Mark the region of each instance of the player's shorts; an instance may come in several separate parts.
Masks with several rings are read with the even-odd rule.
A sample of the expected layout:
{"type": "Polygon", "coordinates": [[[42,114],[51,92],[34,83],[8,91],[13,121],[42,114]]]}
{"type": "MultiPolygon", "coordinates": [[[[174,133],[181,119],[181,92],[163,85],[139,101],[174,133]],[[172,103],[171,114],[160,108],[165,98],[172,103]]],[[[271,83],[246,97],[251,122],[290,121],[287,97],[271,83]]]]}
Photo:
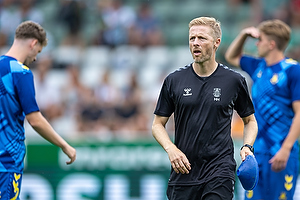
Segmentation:
{"type": "Polygon", "coordinates": [[[22,174],[15,173],[11,172],[0,172],[0,199],[3,200],[19,200],[20,191],[21,187],[22,178],[22,174]]]}
{"type": "Polygon", "coordinates": [[[168,186],[167,192],[167,196],[169,200],[180,200],[184,199],[193,200],[200,200],[198,199],[205,200],[231,200],[233,199],[234,187],[235,181],[229,178],[216,178],[205,184],[189,186],[168,186]]]}
{"type": "Polygon", "coordinates": [[[245,199],[247,200],[254,199],[252,200],[261,199],[279,199],[292,200],[295,191],[298,173],[298,169],[299,165],[298,157],[291,154],[286,167],[283,171],[277,172],[272,171],[269,161],[272,157],[271,155],[261,154],[255,154],[259,167],[259,178],[257,186],[252,190],[245,192],[245,199]]]}

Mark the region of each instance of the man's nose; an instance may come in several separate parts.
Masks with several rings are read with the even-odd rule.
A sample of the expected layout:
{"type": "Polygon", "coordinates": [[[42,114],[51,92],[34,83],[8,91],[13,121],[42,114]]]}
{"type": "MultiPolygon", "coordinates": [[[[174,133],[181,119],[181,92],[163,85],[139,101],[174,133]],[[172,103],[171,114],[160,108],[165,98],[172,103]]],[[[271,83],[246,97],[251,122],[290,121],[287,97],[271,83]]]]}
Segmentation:
{"type": "Polygon", "coordinates": [[[199,45],[200,44],[200,40],[197,38],[196,38],[193,43],[193,45],[199,45]]]}

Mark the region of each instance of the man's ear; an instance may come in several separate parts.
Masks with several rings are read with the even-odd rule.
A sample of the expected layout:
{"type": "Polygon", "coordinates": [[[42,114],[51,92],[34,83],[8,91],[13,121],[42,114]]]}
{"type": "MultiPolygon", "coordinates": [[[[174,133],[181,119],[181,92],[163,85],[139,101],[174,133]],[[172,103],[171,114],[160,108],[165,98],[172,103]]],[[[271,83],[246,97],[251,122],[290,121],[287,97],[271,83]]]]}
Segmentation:
{"type": "Polygon", "coordinates": [[[270,40],[270,41],[269,45],[272,50],[275,48],[277,48],[277,45],[275,41],[274,40],[270,40]]]}
{"type": "Polygon", "coordinates": [[[221,38],[217,38],[215,41],[214,47],[216,48],[214,49],[218,49],[218,47],[219,47],[221,42],[221,38]]]}
{"type": "Polygon", "coordinates": [[[36,45],[38,44],[38,40],[36,39],[32,39],[30,43],[30,47],[32,48],[36,45]]]}

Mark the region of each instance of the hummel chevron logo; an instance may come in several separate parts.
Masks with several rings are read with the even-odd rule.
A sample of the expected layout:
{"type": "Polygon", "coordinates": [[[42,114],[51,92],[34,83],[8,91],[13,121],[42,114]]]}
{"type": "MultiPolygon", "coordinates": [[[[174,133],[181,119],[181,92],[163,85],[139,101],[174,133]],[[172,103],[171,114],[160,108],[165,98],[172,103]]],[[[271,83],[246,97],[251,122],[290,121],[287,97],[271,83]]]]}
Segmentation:
{"type": "Polygon", "coordinates": [[[183,96],[188,96],[192,95],[191,90],[191,88],[186,88],[185,87],[183,96]]]}

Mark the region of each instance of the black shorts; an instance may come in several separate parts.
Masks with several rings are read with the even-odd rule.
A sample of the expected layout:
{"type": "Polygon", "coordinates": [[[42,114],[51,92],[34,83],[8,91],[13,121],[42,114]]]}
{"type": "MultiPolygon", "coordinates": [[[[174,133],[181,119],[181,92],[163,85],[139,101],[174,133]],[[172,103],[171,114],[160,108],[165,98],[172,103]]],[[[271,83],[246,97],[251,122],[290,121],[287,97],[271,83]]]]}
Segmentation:
{"type": "Polygon", "coordinates": [[[169,200],[231,200],[233,199],[234,191],[234,184],[235,184],[233,180],[229,178],[216,178],[205,184],[189,186],[168,186],[167,192],[167,196],[169,200]]]}

